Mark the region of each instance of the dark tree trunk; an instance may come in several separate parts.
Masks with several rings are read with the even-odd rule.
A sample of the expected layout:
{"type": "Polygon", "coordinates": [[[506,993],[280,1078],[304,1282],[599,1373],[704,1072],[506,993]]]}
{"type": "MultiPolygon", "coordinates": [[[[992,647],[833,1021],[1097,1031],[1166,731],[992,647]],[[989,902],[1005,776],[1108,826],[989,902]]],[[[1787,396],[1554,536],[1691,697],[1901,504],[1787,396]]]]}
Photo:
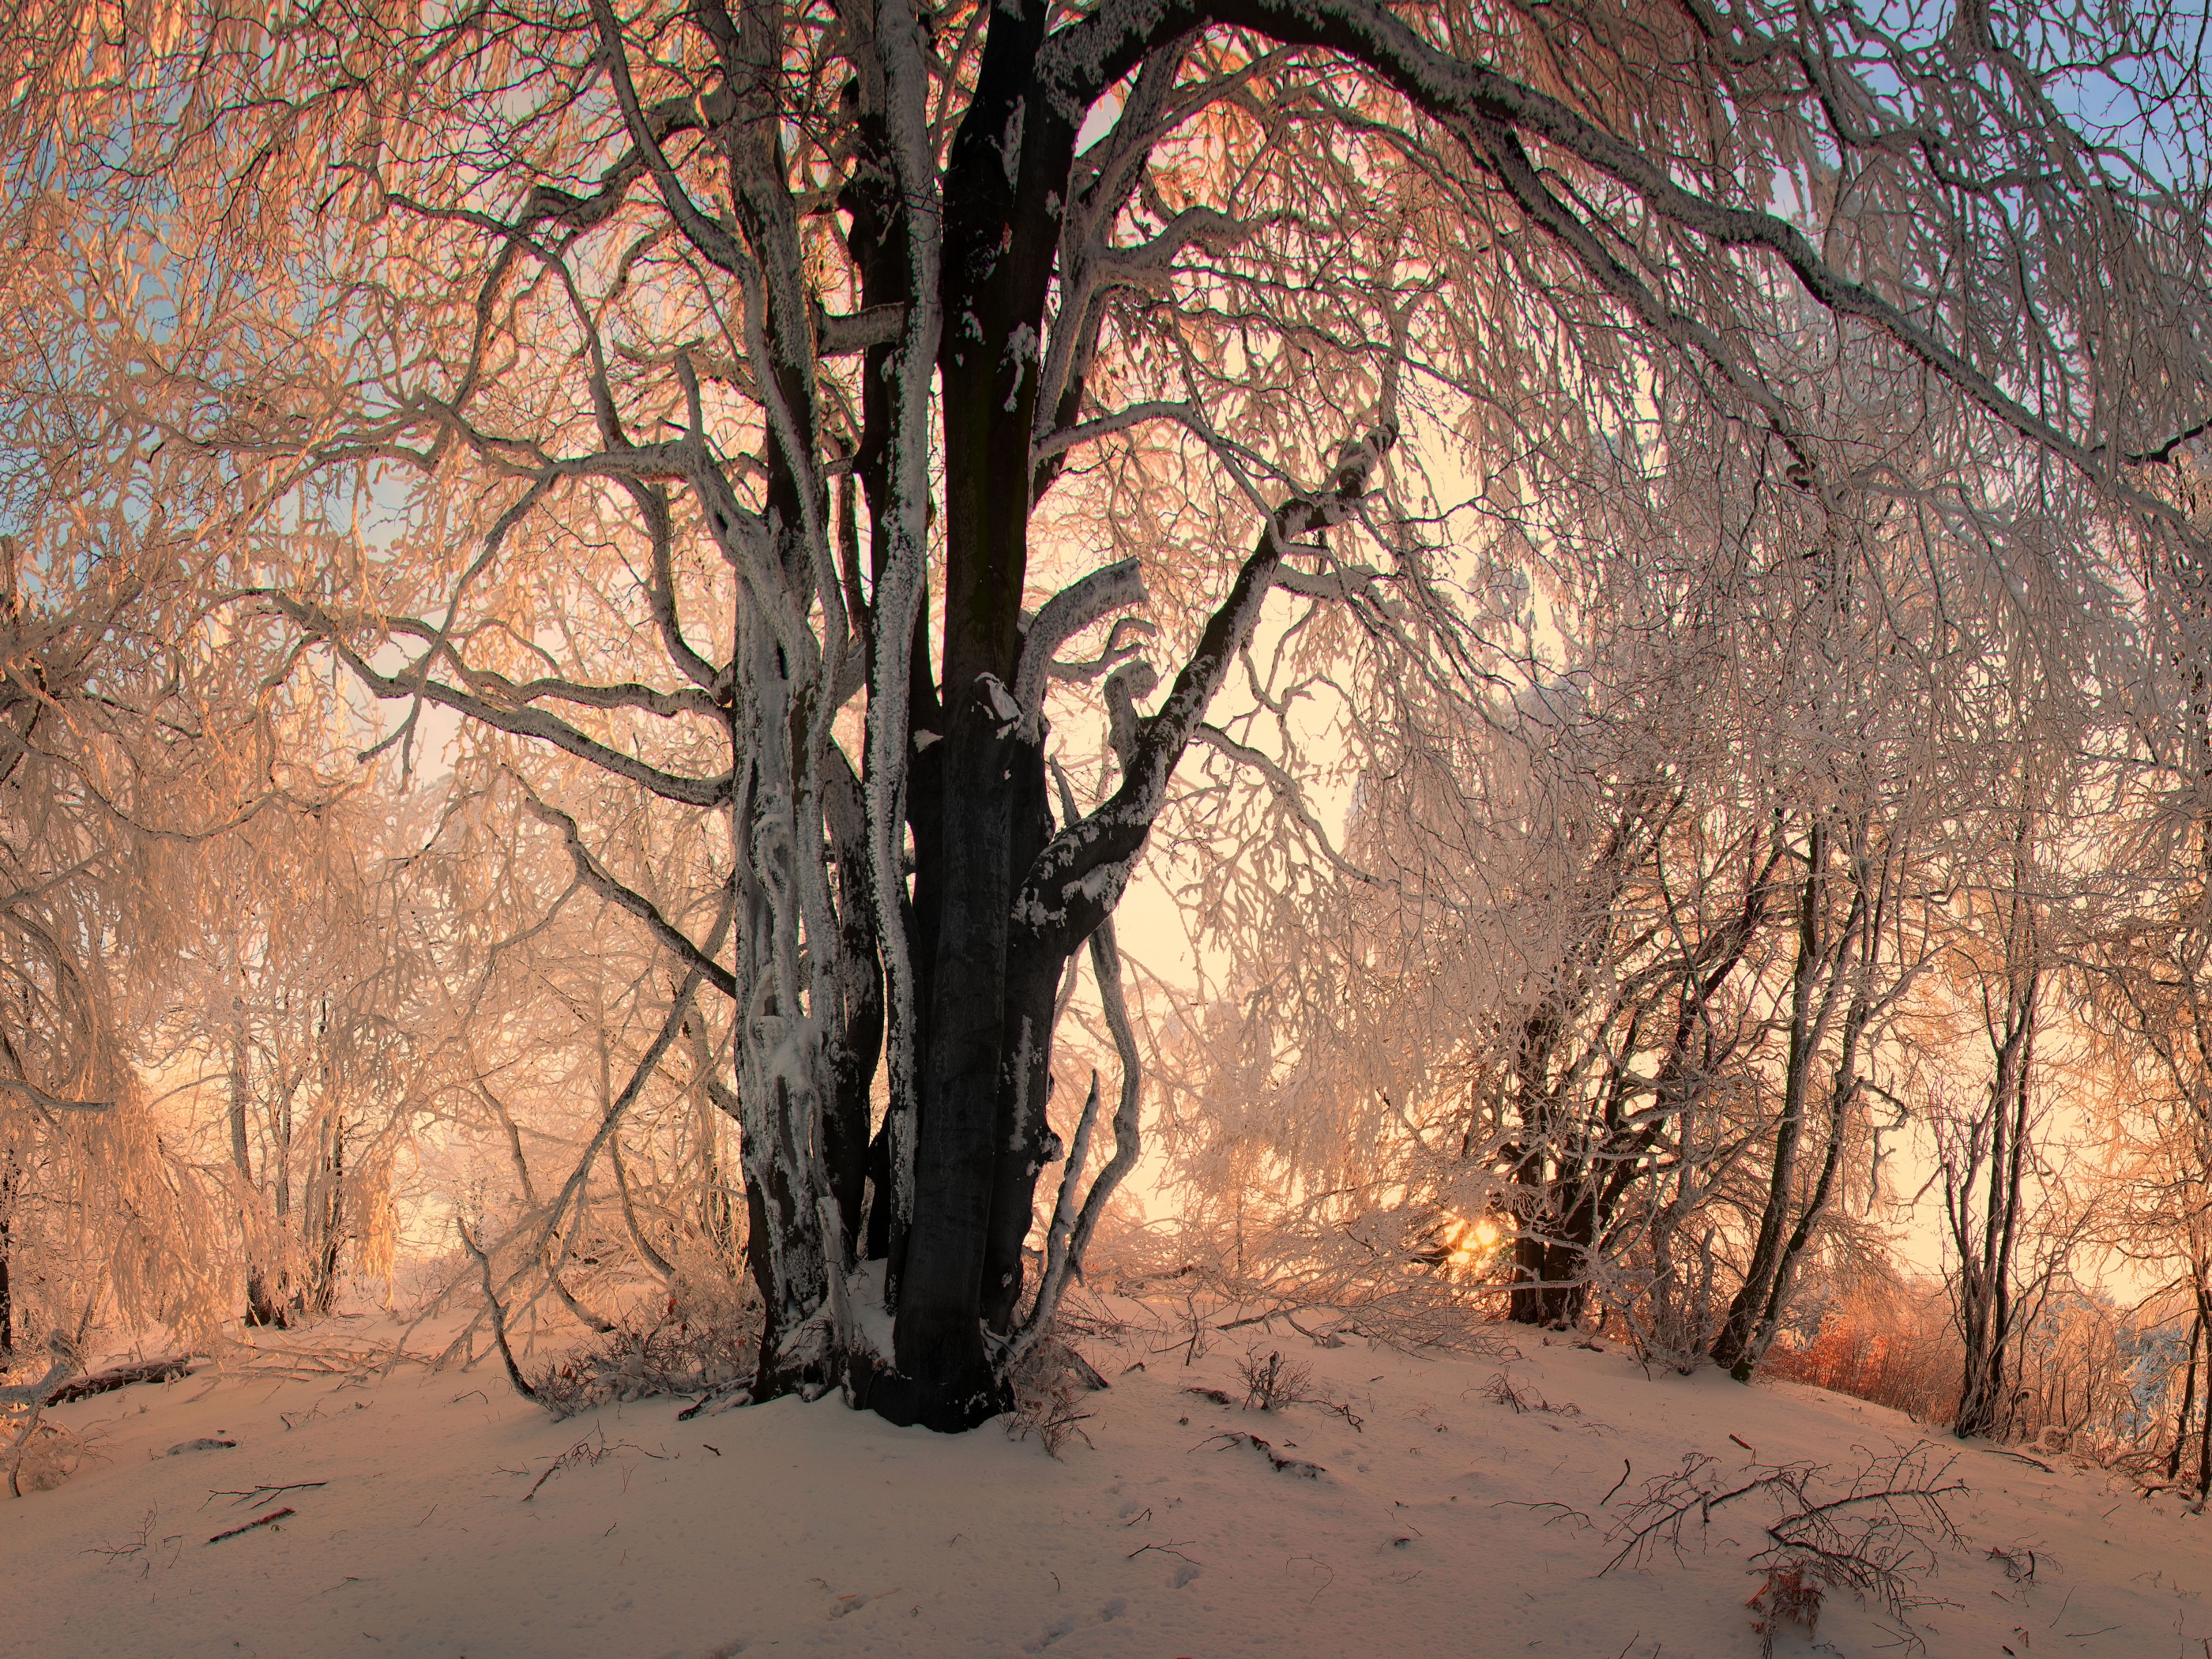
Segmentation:
{"type": "Polygon", "coordinates": [[[1000,1410],[1000,1391],[981,1341],[982,1277],[998,1158],[999,1090],[1006,1000],[1010,899],[1018,872],[1012,865],[1012,793],[1007,777],[1016,758],[1008,696],[1000,680],[988,676],[974,683],[957,709],[945,739],[944,818],[947,851],[921,1112],[915,1142],[915,1206],[899,1285],[895,1376],[878,1380],[871,1402],[889,1419],[950,1430],[965,1428],[1000,1410]]]}
{"type": "Polygon", "coordinates": [[[874,921],[875,902],[866,845],[866,808],[859,784],[840,755],[834,755],[834,771],[825,791],[837,868],[840,940],[839,1025],[830,1079],[831,1097],[824,1114],[824,1158],[839,1223],[840,1259],[832,1264],[832,1271],[845,1272],[861,1254],[866,1220],[863,1212],[870,1161],[870,1097],[884,1034],[884,983],[874,921]]]}
{"type": "Polygon", "coordinates": [[[870,1403],[891,1420],[963,1429],[999,1410],[1003,1395],[983,1346],[985,1301],[1004,1297],[1008,1267],[994,1258],[992,1214],[1008,1201],[1005,1163],[1027,1161],[999,1134],[1009,1086],[1009,1009],[1030,1005],[1027,961],[1009,975],[1013,897],[1042,840],[1035,823],[1045,803],[1041,751],[1018,739],[1010,687],[1017,680],[1027,564],[1032,422],[1037,382],[1031,359],[1058,251],[1058,216],[1046,198],[1066,189],[1075,133],[1064,113],[1034,85],[1034,62],[1051,12],[1042,0],[1014,0],[993,9],[971,100],[951,145],[945,177],[941,306],[949,324],[939,346],[945,549],[941,680],[952,712],[941,741],[939,878],[933,883],[917,826],[916,910],[933,885],[935,941],[915,940],[914,962],[931,964],[918,1100],[912,1134],[915,1206],[903,1237],[890,1243],[896,1304],[895,1372],[874,1380],[870,1403]]]}
{"type": "Polygon", "coordinates": [[[1562,1154],[1557,1145],[1556,1106],[1550,1090],[1547,1068],[1565,1023],[1558,1009],[1547,1005],[1524,1021],[1515,1061],[1519,1140],[1508,1150],[1517,1193],[1514,1206],[1518,1227],[1513,1243],[1513,1284],[1509,1294],[1509,1315],[1513,1322],[1548,1327],[1555,1319],[1551,1199],[1558,1181],[1553,1169],[1562,1154]]]}
{"type": "MultiPolygon", "coordinates": [[[[817,489],[816,324],[805,307],[773,90],[783,46],[775,13],[700,0],[691,13],[720,60],[713,140],[726,152],[736,229],[762,258],[775,401],[792,419],[767,445],[765,508],[794,591],[810,584],[795,527],[817,511],[836,529],[838,593],[866,639],[870,772],[860,780],[866,860],[837,830],[836,779],[820,780],[838,870],[839,952],[882,969],[836,976],[837,1019],[818,1121],[808,1098],[716,1101],[741,1109],[754,1267],[770,1305],[763,1352],[823,1309],[854,1347],[841,1369],[854,1398],[896,1421],[965,1429],[1002,1402],[987,1333],[1008,1331],[1024,1291],[1021,1249],[1050,1139],[1045,1118],[1053,992],[1062,966],[1117,901],[1182,748],[1252,626],[1285,550],[1336,522],[1396,433],[1382,428],[1340,458],[1332,496],[1285,504],[1242,570],[1158,715],[1143,718],[1115,797],[1079,823],[1053,832],[1035,704],[1013,699],[1021,678],[1032,489],[1038,343],[1060,252],[1081,105],[1038,78],[1037,54],[1054,11],[1046,0],[1007,0],[988,10],[972,88],[941,171],[941,199],[925,214],[904,194],[896,64],[853,79],[861,156],[841,196],[866,309],[913,303],[934,283],[931,349],[941,436],[941,609],[937,673],[920,556],[915,423],[924,410],[906,343],[873,346],[860,379],[860,430],[849,467],[870,508],[873,582],[863,582],[854,490],[844,483],[817,489]],[[853,1334],[836,1258],[827,1285],[800,1288],[764,1254],[803,1230],[844,1233],[848,1251],[883,1258],[895,1353],[872,1354],[853,1334]],[[891,1055],[892,1097],[884,1124],[870,1138],[866,1092],[879,1048],[891,1055]],[[909,239],[935,239],[934,271],[909,239]],[[901,858],[896,828],[912,836],[912,864],[901,858]]],[[[791,710],[786,665],[757,651],[740,668],[752,705],[791,710]]],[[[621,97],[641,149],[649,123],[626,86],[615,24],[601,15],[621,97]]],[[[1111,49],[1109,86],[1147,56],[1141,33],[1111,49]]],[[[745,914],[749,823],[738,811],[739,915],[745,914]]],[[[687,205],[686,230],[714,262],[713,229],[687,205]]],[[[1156,103],[1172,88],[1172,65],[1144,79],[1156,103]]],[[[1081,413],[1079,370],[1061,398],[1071,418],[1081,413]]],[[[764,953],[741,942],[738,981],[764,953]]],[[[763,1366],[757,1395],[792,1386],[763,1366]]]]}
{"type": "MultiPolygon", "coordinates": [[[[2008,972],[2002,1027],[1996,1036],[1988,1120],[1990,1135],[1985,1193],[1982,1200],[1978,1241],[1970,1218],[1975,1201],[1969,1181],[1950,1205],[1954,1242],[1960,1253],[1959,1310],[1965,1353],[1960,1403],[1953,1428],[1960,1437],[2001,1437],[2010,1416],[2008,1385],[2008,1343],[2014,1317],[2014,1266],[2032,1091],[2039,972],[2018,958],[2033,946],[2032,922],[2019,891],[2025,865],[2015,864],[2013,933],[2007,944],[2008,972]]],[[[2024,815],[2019,838],[2023,848],[2033,821],[2024,815]]]]}
{"type": "Polygon", "coordinates": [[[12,1152],[0,1153],[0,1361],[11,1355],[14,1348],[14,1302],[11,1280],[14,1207],[21,1175],[12,1152]]]}
{"type": "MultiPolygon", "coordinates": [[[[2200,1435],[2197,1479],[2200,1504],[2206,1495],[2212,1495],[2212,1341],[2208,1341],[2204,1358],[2206,1407],[2202,1414],[2203,1426],[2200,1435]]],[[[2200,1274],[2195,1287],[2199,1328],[2212,1327],[2212,1290],[2208,1290],[2206,1280],[2200,1274]]]]}
{"type": "Polygon", "coordinates": [[[1577,1174],[1581,1159],[1564,1160],[1571,1173],[1556,1174],[1542,1185],[1542,1212],[1524,1224],[1515,1242],[1515,1281],[1509,1293],[1509,1316],[1515,1322],[1559,1331],[1571,1328],[1581,1321],[1588,1297],[1587,1275],[1597,1218],[1596,1190],[1577,1174]]]}
{"type": "MultiPolygon", "coordinates": [[[[1025,929],[1014,940],[1006,962],[1002,1060],[994,1139],[997,1158],[982,1276],[982,1312],[989,1329],[1002,1336],[1008,1333],[1024,1288],[1023,1245],[1030,1231],[1037,1180],[1051,1155],[1048,1118],[1054,1013],[1066,956],[1025,929]]],[[[1024,875],[1053,834],[1042,742],[1018,741],[1013,746],[1012,820],[1012,868],[1024,875]]]]}
{"type": "Polygon", "coordinates": [[[1760,1324],[1773,1302],[1780,1275],[1795,1199],[1797,1164],[1818,1042],[1815,1006],[1827,951],[1823,929],[1827,842],[1824,827],[1816,821],[1808,833],[1806,876],[1800,890],[1796,957],[1793,971],[1790,1024],[1780,1116],[1776,1127],[1766,1197],[1745,1276],[1711,1352],[1715,1363],[1746,1381],[1757,1362],[1760,1324]]]}

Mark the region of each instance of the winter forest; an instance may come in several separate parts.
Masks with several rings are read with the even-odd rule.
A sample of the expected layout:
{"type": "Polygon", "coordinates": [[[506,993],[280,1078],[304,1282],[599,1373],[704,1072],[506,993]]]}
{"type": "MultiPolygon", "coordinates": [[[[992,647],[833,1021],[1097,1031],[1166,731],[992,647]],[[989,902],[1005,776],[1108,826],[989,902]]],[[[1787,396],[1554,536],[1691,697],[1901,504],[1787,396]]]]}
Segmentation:
{"type": "MultiPolygon", "coordinates": [[[[1231,1508],[1329,1567],[1250,1597],[1462,1652],[1863,1651],[1844,1620],[1963,1654],[1983,1573],[2045,1647],[2124,1653],[2212,1634],[2190,1590],[2090,1618],[2104,1540],[2179,1550],[2212,1489],[2212,96],[2201,5],[1832,0],[17,0],[0,9],[0,1650],[112,1652],[34,1564],[144,1589],[311,1542],[350,1463],[299,1464],[333,1400],[445,1470],[541,1458],[533,1516],[599,1477],[738,1480],[770,1448],[830,1518],[873,1488],[856,1447],[928,1462],[924,1508],[982,1467],[1021,1484],[1132,1479],[1140,1455],[1244,1483],[1231,1508]],[[1603,1612],[1718,1553],[1723,1575],[1641,1625],[1439,1637],[1266,1506],[1342,1499],[1412,1419],[1529,1480],[1475,1517],[1603,1612]],[[2126,1506],[2069,1545],[1972,1520],[2038,1478],[2126,1506]],[[173,1534],[156,1481],[256,1480],[234,1543],[173,1534]],[[397,1433],[401,1387],[484,1428],[397,1433]],[[294,1390],[265,1464],[242,1422],[271,1387],[294,1390]],[[1765,1507],[1741,1548],[1705,1539],[1717,1504],[1765,1507]]],[[[1176,1611],[1242,1581],[1147,1509],[1104,1513],[1103,1555],[1154,1582],[1040,1626],[1064,1653],[1212,1653],[1176,1611]]],[[[1014,1651],[1025,1630],[976,1625],[1024,1547],[1008,1522],[958,1623],[821,1621],[906,1597],[856,1580],[794,1651],[1014,1651]]],[[[1469,1629],[1490,1545],[1443,1549],[1441,1519],[1374,1536],[1387,1568],[1430,1548],[1469,1629]]],[[[665,1640],[604,1627],[574,1652],[737,1651],[687,1627],[665,1640]]],[[[454,1651],[568,1652],[549,1635],[475,1631],[454,1651]]],[[[739,1499],[699,1487],[696,1526],[743,1530],[739,1499]]],[[[1272,1651],[1355,1651],[1288,1623],[1272,1651]]]]}

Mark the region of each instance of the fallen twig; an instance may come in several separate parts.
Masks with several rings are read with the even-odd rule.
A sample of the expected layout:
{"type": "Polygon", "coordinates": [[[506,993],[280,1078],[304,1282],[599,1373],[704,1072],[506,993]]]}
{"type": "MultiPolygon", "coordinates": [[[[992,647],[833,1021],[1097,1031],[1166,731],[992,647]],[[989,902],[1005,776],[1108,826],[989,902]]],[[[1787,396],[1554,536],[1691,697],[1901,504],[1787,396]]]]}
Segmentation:
{"type": "Polygon", "coordinates": [[[1991,1446],[1983,1446],[1974,1449],[1991,1455],[2008,1458],[2034,1468],[2046,1474],[2054,1474],[2055,1470],[2048,1464],[2037,1458],[2005,1449],[1991,1446]]]}
{"type": "Polygon", "coordinates": [[[1571,1402],[1555,1405],[1540,1395],[1516,1387],[1511,1378],[1502,1371],[1494,1374],[1483,1387],[1483,1395],[1495,1402],[1510,1407],[1517,1414],[1533,1412],[1571,1417],[1582,1415],[1579,1407],[1571,1402]]]}
{"type": "Polygon", "coordinates": [[[257,1518],[239,1527],[217,1534],[208,1540],[209,1544],[222,1541],[264,1526],[270,1525],[296,1512],[289,1506],[257,1518]]]}
{"type": "Polygon", "coordinates": [[[1219,1449],[1227,1449],[1240,1444],[1247,1445],[1261,1452],[1278,1472],[1286,1473],[1311,1480],[1326,1471],[1324,1467],[1307,1461],[1286,1458],[1278,1454],[1269,1442],[1243,1431],[1225,1431],[1201,1443],[1201,1448],[1218,1440],[1224,1443],[1219,1449]]]}
{"type": "Polygon", "coordinates": [[[665,1461],[665,1454],[655,1454],[628,1441],[610,1445],[604,1442],[603,1431],[595,1430],[592,1437],[586,1437],[556,1456],[540,1474],[520,1502],[528,1503],[553,1474],[569,1466],[594,1465],[607,1457],[626,1450],[657,1461],[665,1461]]]}
{"type": "MultiPolygon", "coordinates": [[[[1125,1559],[1134,1559],[1137,1556],[1148,1552],[1156,1552],[1177,1555],[1181,1559],[1194,1565],[1200,1565],[1182,1553],[1176,1541],[1165,1544],[1148,1543],[1130,1553],[1125,1559]]],[[[1183,1542],[1194,1540],[1178,1540],[1183,1542]]]]}
{"type": "Polygon", "coordinates": [[[1624,1457],[1624,1474],[1601,1501],[1601,1507],[1608,1503],[1626,1482],[1632,1472],[1632,1464],[1629,1459],[1624,1457]]]}
{"type": "Polygon", "coordinates": [[[1544,1524],[1547,1526],[1563,1520],[1571,1520],[1588,1528],[1594,1528],[1595,1523],[1587,1514],[1558,1500],[1528,1501],[1524,1500],[1497,1500],[1491,1507],[1521,1507],[1534,1511],[1550,1509],[1559,1512],[1546,1518],[1544,1524]]]}
{"type": "Polygon", "coordinates": [[[260,1486],[247,1491],[233,1489],[212,1490],[199,1507],[204,1509],[215,1496],[229,1496],[234,1498],[234,1507],[269,1501],[293,1490],[317,1489],[327,1486],[328,1481],[317,1480],[273,1486],[260,1486]]]}
{"type": "Polygon", "coordinates": [[[1687,1524],[1709,1525],[1716,1510],[1746,1499],[1771,1506],[1775,1517],[1763,1528],[1770,1545],[1751,1558],[1751,1566],[1769,1575],[1763,1619],[1798,1617],[1781,1603],[1809,1584],[1849,1589],[1862,1601],[1878,1601],[1894,1618],[1908,1623],[1914,1609],[1927,1603],[1917,1583],[1934,1565],[1934,1547],[1960,1541],[1944,1504],[1967,1489],[1949,1474],[1956,1459],[1924,1443],[1867,1459],[1848,1480],[1834,1481],[1825,1464],[1751,1465],[1741,1475],[1720,1476],[1715,1458],[1692,1453],[1677,1470],[1650,1481],[1612,1534],[1620,1547],[1599,1577],[1663,1547],[1681,1553],[1687,1524]],[[1838,1495],[1815,1502],[1815,1492],[1825,1484],[1838,1495]]]}

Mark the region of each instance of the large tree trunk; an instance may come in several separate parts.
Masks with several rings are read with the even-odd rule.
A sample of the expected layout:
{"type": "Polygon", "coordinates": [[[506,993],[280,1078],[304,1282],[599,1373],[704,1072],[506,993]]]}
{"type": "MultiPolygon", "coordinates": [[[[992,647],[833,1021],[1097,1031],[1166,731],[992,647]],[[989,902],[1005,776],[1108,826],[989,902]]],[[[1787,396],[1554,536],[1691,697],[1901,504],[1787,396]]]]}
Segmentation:
{"type": "Polygon", "coordinates": [[[1006,1008],[1008,927],[1014,881],[1010,772],[1016,758],[1012,728],[1016,711],[1002,683],[986,676],[969,688],[945,738],[944,806],[948,866],[943,891],[925,1083],[915,1145],[914,1178],[917,1198],[899,1285],[895,1377],[878,1382],[872,1402],[886,1417],[947,1430],[969,1426],[1000,1409],[1000,1394],[981,1340],[982,1274],[998,1159],[999,1091],[1006,1008]]]}

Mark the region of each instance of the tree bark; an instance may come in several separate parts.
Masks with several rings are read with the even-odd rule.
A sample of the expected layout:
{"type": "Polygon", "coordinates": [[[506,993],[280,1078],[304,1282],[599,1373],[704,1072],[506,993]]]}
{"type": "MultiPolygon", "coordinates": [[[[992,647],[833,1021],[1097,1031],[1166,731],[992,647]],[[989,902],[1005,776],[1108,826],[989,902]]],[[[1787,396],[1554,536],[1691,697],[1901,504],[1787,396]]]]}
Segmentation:
{"type": "Polygon", "coordinates": [[[945,826],[950,855],[943,890],[924,1100],[916,1136],[914,1175],[918,1199],[900,1280],[895,1376],[878,1382],[872,1402],[888,1419],[948,1430],[963,1429],[1000,1410],[1000,1391],[982,1342],[982,1277],[998,1158],[999,1090],[1006,1012],[1009,900],[1018,873],[1012,863],[1012,802],[1006,780],[1017,759],[1013,728],[1017,712],[1002,682],[987,674],[972,685],[956,711],[945,744],[945,826]]]}
{"type": "Polygon", "coordinates": [[[0,1361],[11,1356],[14,1349],[15,1310],[11,1276],[13,1259],[13,1226],[15,1199],[21,1174],[12,1152],[0,1152],[0,1361]]]}

